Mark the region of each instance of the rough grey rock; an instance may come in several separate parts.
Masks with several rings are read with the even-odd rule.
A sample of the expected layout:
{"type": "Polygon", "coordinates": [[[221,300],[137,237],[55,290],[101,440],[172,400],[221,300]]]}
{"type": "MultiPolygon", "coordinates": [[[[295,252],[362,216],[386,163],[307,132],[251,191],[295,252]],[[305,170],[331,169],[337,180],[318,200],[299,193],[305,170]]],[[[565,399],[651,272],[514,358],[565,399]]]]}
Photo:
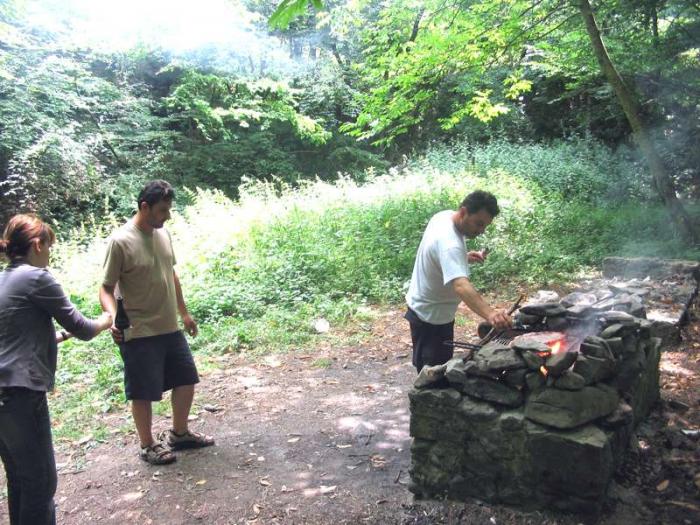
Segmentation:
{"type": "Polygon", "coordinates": [[[535,493],[532,497],[532,501],[546,501],[548,507],[554,507],[563,510],[590,514],[599,511],[604,500],[604,495],[615,468],[612,451],[612,445],[608,435],[594,425],[587,425],[575,430],[563,431],[547,431],[539,429],[530,430],[525,454],[530,456],[533,467],[531,480],[536,480],[535,493]]]}
{"type": "Polygon", "coordinates": [[[545,358],[541,356],[537,355],[537,353],[528,351],[525,351],[521,354],[527,366],[530,370],[539,371],[545,362],[545,358]]]}
{"type": "Polygon", "coordinates": [[[551,348],[544,343],[540,341],[533,339],[516,339],[513,343],[513,348],[520,351],[524,353],[525,351],[551,353],[551,348]]]}
{"type": "Polygon", "coordinates": [[[549,302],[551,303],[530,304],[520,307],[520,312],[530,315],[534,315],[543,317],[548,316],[562,316],[566,314],[566,308],[557,302],[549,302]]]}
{"type": "Polygon", "coordinates": [[[610,338],[605,340],[614,357],[617,358],[621,356],[624,352],[624,347],[622,338],[618,337],[613,337],[615,338],[610,338]]]}
{"type": "Polygon", "coordinates": [[[584,319],[588,317],[593,313],[593,309],[588,305],[574,305],[567,308],[567,317],[575,319],[584,319]]]}
{"type": "Polygon", "coordinates": [[[634,419],[634,413],[631,406],[623,400],[620,400],[619,404],[613,412],[601,421],[601,425],[606,428],[613,429],[618,427],[632,424],[634,419]]]}
{"type": "Polygon", "coordinates": [[[523,325],[536,325],[542,322],[543,318],[542,316],[533,315],[529,315],[521,312],[518,312],[515,316],[516,321],[519,321],[523,325]]]}
{"type": "Polygon", "coordinates": [[[519,368],[521,369],[511,370],[504,373],[503,378],[504,382],[510,386],[517,388],[522,388],[525,384],[525,376],[530,372],[528,368],[519,368]]]}
{"type": "Polygon", "coordinates": [[[605,328],[601,333],[600,337],[607,339],[616,337],[620,337],[629,333],[630,327],[620,323],[614,323],[605,328]]]}
{"type": "Polygon", "coordinates": [[[573,292],[563,297],[560,301],[562,305],[568,308],[576,306],[581,307],[587,308],[599,300],[593,293],[573,292]]]}
{"type": "Polygon", "coordinates": [[[529,392],[531,392],[544,386],[546,381],[542,373],[538,371],[527,373],[525,379],[527,388],[529,392]]]}
{"type": "Polygon", "coordinates": [[[586,384],[584,377],[570,370],[566,370],[562,375],[555,380],[554,385],[555,388],[574,391],[583,389],[586,384]]]}
{"type": "Polygon", "coordinates": [[[611,352],[610,348],[605,340],[598,338],[587,337],[582,343],[580,347],[580,352],[587,356],[598,357],[596,358],[615,360],[614,354],[611,352]]]}
{"type": "Polygon", "coordinates": [[[524,368],[526,365],[522,357],[514,350],[507,345],[494,342],[487,344],[478,351],[474,357],[474,361],[482,370],[489,371],[513,370],[515,369],[524,368]]]}
{"type": "Polygon", "coordinates": [[[632,295],[636,295],[642,297],[648,295],[650,291],[649,288],[645,287],[635,286],[634,284],[624,283],[610,283],[609,286],[610,289],[617,293],[622,293],[632,295]]]}
{"type": "Polygon", "coordinates": [[[447,366],[446,364],[441,364],[443,365],[427,366],[423,367],[414,382],[414,388],[424,388],[439,381],[444,378],[447,366]]]}
{"type": "Polygon", "coordinates": [[[609,378],[615,371],[615,364],[608,359],[602,359],[591,356],[586,356],[579,354],[573,367],[573,371],[583,377],[587,386],[609,378]]]}
{"type": "Polygon", "coordinates": [[[505,384],[500,382],[485,378],[473,377],[467,377],[466,383],[460,385],[463,392],[473,397],[500,404],[507,406],[516,407],[522,405],[523,401],[523,397],[520,391],[505,384]]]}
{"type": "Polygon", "coordinates": [[[594,386],[587,386],[580,390],[576,391],[561,390],[545,388],[532,393],[528,398],[525,408],[525,414],[528,419],[546,425],[561,429],[572,429],[608,415],[614,411],[618,403],[618,396],[614,389],[602,384],[594,386]]]}
{"type": "Polygon", "coordinates": [[[466,381],[467,375],[467,369],[477,366],[471,361],[465,363],[461,358],[454,358],[447,362],[446,365],[445,377],[451,386],[460,389],[461,385],[466,381]]]}
{"type": "Polygon", "coordinates": [[[462,400],[462,396],[459,391],[451,388],[445,389],[411,389],[408,394],[410,402],[414,405],[421,405],[430,408],[454,407],[462,400]]]}
{"type": "Polygon", "coordinates": [[[554,331],[562,331],[566,330],[569,326],[569,322],[565,316],[555,316],[557,317],[548,316],[545,323],[548,329],[554,331]]]}
{"type": "Polygon", "coordinates": [[[607,311],[609,312],[604,312],[599,315],[599,318],[604,325],[608,326],[612,324],[634,325],[636,326],[640,324],[640,320],[628,313],[620,311],[607,311]]]}
{"type": "Polygon", "coordinates": [[[576,352],[563,352],[552,355],[546,359],[545,364],[548,374],[554,377],[561,375],[566,370],[573,365],[576,361],[578,353],[576,352]]]}

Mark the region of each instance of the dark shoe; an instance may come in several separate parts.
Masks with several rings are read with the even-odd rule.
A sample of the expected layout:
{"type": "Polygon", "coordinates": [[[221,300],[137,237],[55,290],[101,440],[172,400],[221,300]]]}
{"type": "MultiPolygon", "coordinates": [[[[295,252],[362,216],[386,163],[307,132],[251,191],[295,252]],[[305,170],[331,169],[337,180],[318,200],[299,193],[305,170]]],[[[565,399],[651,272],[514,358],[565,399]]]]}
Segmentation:
{"type": "Polygon", "coordinates": [[[182,434],[177,434],[171,428],[167,433],[164,440],[167,445],[173,450],[200,448],[211,446],[215,444],[214,439],[210,436],[195,432],[189,430],[182,434]]]}
{"type": "Polygon", "coordinates": [[[176,456],[161,443],[156,443],[148,447],[141,448],[139,455],[140,458],[150,464],[155,465],[163,465],[172,463],[176,461],[176,456]]]}

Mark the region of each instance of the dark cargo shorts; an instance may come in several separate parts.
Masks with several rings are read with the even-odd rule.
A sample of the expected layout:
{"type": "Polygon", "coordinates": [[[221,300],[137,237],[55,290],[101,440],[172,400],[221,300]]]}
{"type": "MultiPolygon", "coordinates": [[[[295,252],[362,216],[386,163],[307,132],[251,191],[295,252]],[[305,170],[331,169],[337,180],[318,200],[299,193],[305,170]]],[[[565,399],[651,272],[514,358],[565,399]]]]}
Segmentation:
{"type": "Polygon", "coordinates": [[[124,363],[124,373],[125,393],[127,400],[145,400],[158,401],[162,399],[162,393],[175,387],[199,383],[198,373],[188,344],[181,330],[173,333],[147,337],[136,338],[120,344],[120,353],[124,363]]]}
{"type": "Polygon", "coordinates": [[[454,321],[446,324],[436,325],[425,322],[420,319],[414,311],[408,308],[404,318],[408,320],[410,325],[413,348],[413,358],[412,362],[418,372],[425,366],[431,366],[445,363],[453,357],[454,350],[452,346],[445,344],[446,342],[454,340],[454,321]]]}

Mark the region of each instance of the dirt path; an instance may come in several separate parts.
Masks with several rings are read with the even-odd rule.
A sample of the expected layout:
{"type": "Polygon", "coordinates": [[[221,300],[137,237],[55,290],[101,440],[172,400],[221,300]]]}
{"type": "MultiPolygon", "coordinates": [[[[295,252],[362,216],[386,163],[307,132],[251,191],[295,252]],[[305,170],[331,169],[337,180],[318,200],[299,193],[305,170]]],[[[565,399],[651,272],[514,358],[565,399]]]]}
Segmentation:
{"type": "MultiPolygon", "coordinates": [[[[178,453],[178,461],[171,466],[150,467],[136,457],[136,438],[120,429],[131,427],[127,412],[109,415],[113,438],[103,443],[92,441],[58,450],[59,486],[56,497],[59,524],[97,523],[179,524],[370,523],[414,523],[573,524],[585,522],[582,518],[545,513],[526,513],[480,503],[414,502],[407,488],[410,458],[409,416],[407,394],[415,374],[410,362],[410,340],[400,310],[387,312],[364,330],[370,332],[367,343],[349,347],[332,347],[327,343],[312,352],[269,356],[256,362],[245,362],[241,357],[229,356],[220,369],[203,376],[196,399],[197,415],[191,426],[216,436],[216,448],[178,453]]],[[[621,495],[615,508],[597,522],[608,524],[694,523],[697,492],[693,496],[687,469],[667,473],[672,478],[666,495],[687,506],[664,503],[669,498],[654,492],[660,474],[653,472],[653,458],[632,458],[620,481],[621,495]]],[[[671,391],[680,402],[682,425],[697,425],[699,350],[664,356],[662,367],[666,387],[670,381],[677,386],[663,391],[666,398],[671,391]]],[[[653,436],[668,422],[661,407],[651,423],[653,436]]],[[[154,426],[159,430],[169,428],[168,418],[157,415],[154,426]]],[[[7,522],[6,501],[0,501],[0,523],[7,522]]],[[[473,330],[473,322],[459,330],[473,330]]],[[[653,446],[665,448],[661,440],[653,446]]]]}

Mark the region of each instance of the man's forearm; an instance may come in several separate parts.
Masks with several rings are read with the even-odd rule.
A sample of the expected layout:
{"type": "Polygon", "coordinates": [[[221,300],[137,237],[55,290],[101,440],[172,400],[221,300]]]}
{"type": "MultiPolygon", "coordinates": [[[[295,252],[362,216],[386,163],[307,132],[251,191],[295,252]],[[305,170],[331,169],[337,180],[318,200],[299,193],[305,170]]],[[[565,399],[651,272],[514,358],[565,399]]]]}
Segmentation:
{"type": "Polygon", "coordinates": [[[176,297],[178,311],[181,317],[188,315],[188,311],[185,303],[180,282],[177,274],[173,271],[176,297]]]}
{"type": "Polygon", "coordinates": [[[455,291],[463,302],[474,312],[478,315],[487,320],[493,314],[493,310],[486,302],[468,279],[464,278],[455,279],[454,286],[455,291]]]}
{"type": "Polygon", "coordinates": [[[116,300],[114,296],[114,286],[101,285],[99,292],[99,298],[101,306],[103,311],[107,312],[114,318],[116,315],[117,306],[116,308],[116,300]]]}

